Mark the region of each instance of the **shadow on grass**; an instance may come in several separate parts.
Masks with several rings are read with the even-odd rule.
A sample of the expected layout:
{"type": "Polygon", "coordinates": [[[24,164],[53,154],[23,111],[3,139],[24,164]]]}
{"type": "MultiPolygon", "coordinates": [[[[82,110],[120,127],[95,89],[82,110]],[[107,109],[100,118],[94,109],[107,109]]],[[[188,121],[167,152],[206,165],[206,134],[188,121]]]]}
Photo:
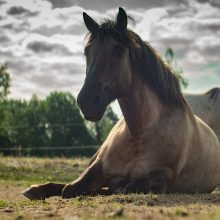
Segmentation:
{"type": "Polygon", "coordinates": [[[182,206],[192,205],[190,204],[203,205],[213,204],[217,205],[220,204],[220,191],[218,190],[217,190],[209,194],[145,194],[147,195],[141,194],[119,195],[110,196],[106,198],[110,203],[113,202],[119,203],[121,204],[125,204],[129,203],[134,205],[161,206],[170,207],[184,205],[182,206]]]}

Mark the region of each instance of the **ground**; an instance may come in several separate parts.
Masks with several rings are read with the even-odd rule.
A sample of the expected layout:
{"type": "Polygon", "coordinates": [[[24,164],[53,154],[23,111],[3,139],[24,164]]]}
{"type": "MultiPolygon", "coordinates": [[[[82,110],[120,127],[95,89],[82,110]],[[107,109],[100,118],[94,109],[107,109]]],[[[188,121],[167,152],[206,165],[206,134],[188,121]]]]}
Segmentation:
{"type": "Polygon", "coordinates": [[[196,220],[207,220],[209,219],[220,220],[220,190],[216,190],[210,194],[200,194],[192,195],[182,194],[156,195],[151,193],[146,195],[142,194],[103,196],[88,197],[82,196],[67,200],[56,197],[48,199],[45,201],[31,201],[26,198],[20,193],[31,184],[42,183],[49,181],[60,182],[70,182],[77,177],[88,164],[88,159],[84,158],[71,159],[61,158],[55,158],[51,159],[47,158],[25,158],[19,157],[15,158],[11,157],[0,157],[0,219],[13,219],[20,220],[25,219],[29,220],[34,219],[62,219],[66,220],[101,219],[107,220],[108,219],[141,219],[152,220],[156,219],[163,220],[173,220],[177,219],[196,220]]]}

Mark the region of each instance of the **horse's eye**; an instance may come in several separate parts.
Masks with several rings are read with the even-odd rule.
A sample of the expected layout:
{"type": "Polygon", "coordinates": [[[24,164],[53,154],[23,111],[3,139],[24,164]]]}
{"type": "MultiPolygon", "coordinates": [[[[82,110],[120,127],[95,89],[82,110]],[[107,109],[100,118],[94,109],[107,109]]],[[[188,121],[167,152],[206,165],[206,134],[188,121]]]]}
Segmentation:
{"type": "Polygon", "coordinates": [[[114,48],[114,53],[118,55],[122,55],[124,52],[125,51],[123,47],[119,45],[116,45],[114,48]]]}

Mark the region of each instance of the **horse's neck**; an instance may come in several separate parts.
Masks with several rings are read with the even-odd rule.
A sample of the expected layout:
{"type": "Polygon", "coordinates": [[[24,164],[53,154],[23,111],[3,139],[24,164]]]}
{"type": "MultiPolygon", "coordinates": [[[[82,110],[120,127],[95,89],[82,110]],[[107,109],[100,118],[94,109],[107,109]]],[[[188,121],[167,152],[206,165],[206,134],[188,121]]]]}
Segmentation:
{"type": "Polygon", "coordinates": [[[123,97],[119,99],[118,100],[120,106],[125,119],[127,125],[133,137],[134,136],[135,136],[150,129],[156,124],[159,119],[161,114],[164,109],[164,106],[155,93],[141,78],[137,78],[134,82],[131,91],[123,97]]]}

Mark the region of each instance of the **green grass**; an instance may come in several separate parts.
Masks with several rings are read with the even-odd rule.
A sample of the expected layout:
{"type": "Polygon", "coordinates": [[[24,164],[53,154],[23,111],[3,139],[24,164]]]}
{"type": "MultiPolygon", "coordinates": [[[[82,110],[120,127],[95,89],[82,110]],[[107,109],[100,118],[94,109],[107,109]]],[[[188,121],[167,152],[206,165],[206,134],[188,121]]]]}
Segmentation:
{"type": "Polygon", "coordinates": [[[146,195],[142,194],[119,195],[103,196],[81,196],[67,200],[63,200],[58,197],[51,198],[44,201],[31,201],[22,196],[20,192],[30,185],[36,183],[43,183],[48,181],[59,182],[71,182],[84,170],[87,165],[89,160],[80,158],[73,159],[57,158],[26,158],[0,157],[0,220],[14,219],[18,220],[25,219],[65,219],[88,220],[92,219],[103,220],[117,219],[124,220],[140,219],[179,220],[207,220],[211,219],[216,220],[220,220],[220,191],[216,191],[210,194],[199,194],[193,195],[181,194],[157,195],[150,193],[146,195]]]}
{"type": "Polygon", "coordinates": [[[48,159],[38,158],[28,158],[20,157],[22,158],[4,157],[0,157],[0,181],[14,183],[26,186],[30,184],[37,183],[48,182],[56,182],[67,183],[73,181],[81,173],[88,163],[88,159],[76,158],[78,159],[69,159],[55,158],[51,159],[47,158],[48,159]]]}

